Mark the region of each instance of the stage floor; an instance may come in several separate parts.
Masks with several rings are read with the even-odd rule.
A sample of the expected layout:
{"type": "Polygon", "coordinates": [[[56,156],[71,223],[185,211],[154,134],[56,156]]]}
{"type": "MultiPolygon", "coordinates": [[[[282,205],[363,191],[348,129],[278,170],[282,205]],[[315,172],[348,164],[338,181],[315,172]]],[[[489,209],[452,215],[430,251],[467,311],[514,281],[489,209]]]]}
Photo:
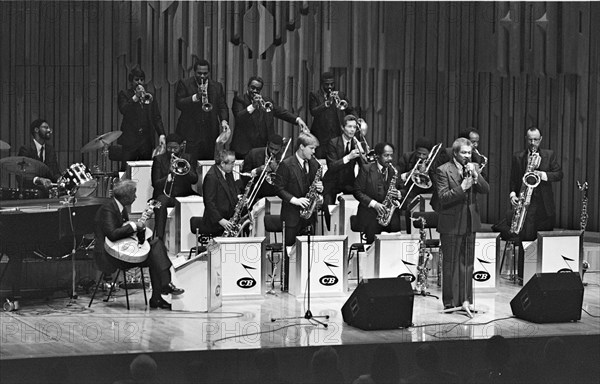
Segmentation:
{"type": "MultiPolygon", "coordinates": [[[[345,324],[340,310],[351,292],[344,296],[332,298],[312,298],[311,309],[314,316],[329,315],[328,327],[318,326],[302,318],[271,321],[273,317],[302,317],[307,309],[305,300],[279,291],[277,296],[269,295],[261,299],[245,300],[223,300],[223,307],[211,313],[172,312],[145,307],[142,290],[130,291],[131,310],[127,311],[123,288],[118,292],[116,299],[106,303],[102,301],[103,296],[88,309],[89,296],[83,295],[75,300],[60,298],[43,301],[21,302],[21,310],[14,312],[3,312],[0,316],[2,338],[0,352],[0,359],[14,359],[123,353],[190,351],[269,348],[386,343],[405,343],[427,341],[485,339],[495,335],[514,338],[600,334],[600,320],[589,315],[585,311],[597,316],[600,312],[600,288],[596,280],[585,287],[583,309],[580,322],[553,324],[536,324],[513,318],[509,302],[521,289],[508,280],[501,279],[496,293],[475,293],[475,307],[479,311],[472,320],[460,313],[442,314],[442,301],[431,297],[416,296],[414,301],[413,316],[414,326],[407,329],[376,331],[363,331],[345,324]]],[[[440,289],[434,284],[430,290],[433,295],[441,295],[440,289]]],[[[356,287],[356,281],[350,281],[351,291],[356,287]]]]}

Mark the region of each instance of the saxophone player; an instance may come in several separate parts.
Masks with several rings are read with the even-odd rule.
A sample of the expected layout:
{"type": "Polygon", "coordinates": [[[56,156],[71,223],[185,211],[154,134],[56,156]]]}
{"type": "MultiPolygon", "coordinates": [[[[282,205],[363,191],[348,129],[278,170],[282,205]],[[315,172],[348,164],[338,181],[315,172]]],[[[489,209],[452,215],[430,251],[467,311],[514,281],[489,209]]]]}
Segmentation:
{"type": "Polygon", "coordinates": [[[475,234],[481,227],[480,217],[477,205],[477,195],[489,193],[489,185],[480,173],[477,165],[471,162],[472,144],[468,139],[459,138],[453,142],[453,156],[452,160],[436,168],[435,183],[439,200],[439,220],[437,230],[440,234],[440,238],[443,255],[443,277],[442,296],[444,309],[461,307],[467,311],[471,311],[472,295],[472,279],[474,262],[475,234]]]}
{"type": "Polygon", "coordinates": [[[358,214],[357,212],[358,220],[362,225],[366,238],[366,242],[369,244],[373,242],[376,234],[379,234],[384,231],[389,232],[399,232],[401,229],[401,224],[399,210],[395,210],[388,225],[382,226],[378,221],[378,216],[384,215],[386,211],[384,203],[387,197],[399,202],[401,198],[399,190],[403,185],[396,169],[392,166],[392,162],[394,151],[394,145],[387,143],[377,143],[374,148],[376,158],[376,162],[362,165],[354,184],[353,196],[359,201],[358,214]],[[391,185],[394,179],[395,183],[391,185]]]}
{"type": "Polygon", "coordinates": [[[203,184],[203,194],[205,209],[203,220],[206,227],[211,229],[210,234],[217,235],[221,234],[226,230],[230,231],[234,230],[234,226],[230,219],[234,216],[236,206],[239,198],[239,191],[233,176],[233,169],[235,162],[235,153],[228,150],[222,150],[215,161],[215,165],[211,166],[204,179],[203,184]]]}
{"type": "MultiPolygon", "coordinates": [[[[551,183],[561,181],[563,177],[562,169],[553,150],[539,148],[542,141],[542,136],[538,127],[530,127],[526,132],[527,149],[514,154],[512,160],[510,183],[510,201],[513,208],[518,204],[523,181],[522,180],[530,158],[536,152],[541,158],[538,168],[533,172],[540,178],[540,183],[533,191],[524,221],[523,228],[518,235],[518,241],[532,241],[536,239],[538,231],[553,231],[555,220],[555,205],[552,187],[551,183]]],[[[519,278],[523,278],[523,249],[519,245],[519,278]]]]}

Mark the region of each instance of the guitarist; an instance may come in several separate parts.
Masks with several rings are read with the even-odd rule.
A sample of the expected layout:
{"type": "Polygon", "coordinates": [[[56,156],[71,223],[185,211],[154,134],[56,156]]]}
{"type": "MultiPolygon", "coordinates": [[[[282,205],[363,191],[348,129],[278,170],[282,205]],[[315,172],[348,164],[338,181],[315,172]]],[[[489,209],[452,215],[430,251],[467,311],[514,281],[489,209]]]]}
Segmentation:
{"type": "Polygon", "coordinates": [[[176,287],[171,281],[170,270],[171,264],[164,246],[160,240],[156,240],[146,260],[138,264],[125,262],[109,255],[104,249],[105,237],[114,242],[115,241],[137,235],[140,242],[145,240],[145,226],[138,222],[130,221],[126,207],[132,204],[136,198],[136,183],[131,180],[124,180],[115,184],[113,191],[114,197],[101,206],[95,215],[95,258],[98,269],[107,274],[111,274],[119,268],[149,267],[152,290],[152,296],[150,300],[150,308],[170,309],[171,305],[160,296],[164,294],[181,295],[185,290],[176,287]]]}

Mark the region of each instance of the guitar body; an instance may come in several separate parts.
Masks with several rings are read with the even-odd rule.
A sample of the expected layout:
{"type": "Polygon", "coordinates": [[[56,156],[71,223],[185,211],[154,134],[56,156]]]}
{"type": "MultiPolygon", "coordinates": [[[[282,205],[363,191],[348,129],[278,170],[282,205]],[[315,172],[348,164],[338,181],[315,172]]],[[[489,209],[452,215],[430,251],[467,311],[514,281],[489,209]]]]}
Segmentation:
{"type": "MultiPolygon", "coordinates": [[[[146,240],[152,237],[152,232],[149,228],[145,228],[145,240],[143,244],[139,244],[137,235],[134,235],[127,238],[120,239],[114,242],[105,237],[104,248],[109,255],[119,260],[126,262],[135,264],[144,262],[146,260],[151,249],[149,242],[146,240]]],[[[140,218],[139,223],[144,224],[152,213],[154,208],[160,208],[161,203],[155,200],[148,201],[147,207],[140,218]]],[[[130,225],[126,223],[123,225],[130,225]]]]}

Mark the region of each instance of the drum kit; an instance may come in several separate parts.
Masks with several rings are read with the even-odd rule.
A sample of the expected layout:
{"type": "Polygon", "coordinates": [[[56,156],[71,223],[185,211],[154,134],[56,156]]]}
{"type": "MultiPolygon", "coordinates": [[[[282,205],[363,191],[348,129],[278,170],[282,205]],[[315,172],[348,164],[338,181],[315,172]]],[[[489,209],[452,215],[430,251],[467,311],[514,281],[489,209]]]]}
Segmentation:
{"type": "MultiPolygon", "coordinates": [[[[102,149],[102,167],[95,166],[95,172],[91,173],[83,163],[75,163],[71,165],[61,174],[56,183],[52,183],[49,192],[49,198],[57,198],[62,194],[72,198],[87,197],[95,192],[99,198],[109,196],[114,174],[113,172],[106,172],[109,145],[121,136],[122,131],[112,131],[97,137],[82,147],[81,153],[90,152],[102,149]],[[97,188],[100,182],[101,188],[97,188]]],[[[38,160],[23,156],[11,156],[0,159],[0,169],[9,173],[18,175],[19,189],[0,187],[0,196],[1,200],[30,199],[41,198],[41,192],[37,189],[23,189],[23,181],[27,176],[31,177],[52,174],[47,165],[38,160]]],[[[8,150],[12,147],[7,143],[0,140],[0,151],[8,150]]]]}

